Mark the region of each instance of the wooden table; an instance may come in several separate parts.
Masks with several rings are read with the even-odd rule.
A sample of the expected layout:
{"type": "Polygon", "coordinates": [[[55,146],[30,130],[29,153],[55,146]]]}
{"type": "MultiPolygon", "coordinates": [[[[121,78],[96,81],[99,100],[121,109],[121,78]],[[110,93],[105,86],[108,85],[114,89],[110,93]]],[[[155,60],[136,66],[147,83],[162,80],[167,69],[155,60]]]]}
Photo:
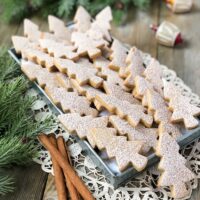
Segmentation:
{"type": "MultiPolygon", "coordinates": [[[[112,34],[122,41],[135,46],[157,58],[161,63],[176,71],[178,76],[183,79],[186,84],[196,93],[200,96],[199,84],[200,86],[200,28],[199,24],[200,18],[200,1],[196,0],[195,5],[192,12],[184,15],[175,15],[170,12],[162,1],[154,1],[152,7],[147,11],[132,10],[129,13],[128,19],[125,24],[117,27],[113,24],[112,34]],[[175,48],[170,48],[158,45],[151,30],[149,30],[149,24],[153,23],[158,24],[164,20],[168,20],[176,24],[181,30],[186,41],[184,44],[175,48]]],[[[10,171],[16,178],[16,191],[13,193],[1,198],[1,200],[38,200],[42,199],[48,175],[41,170],[39,165],[33,164],[32,166],[25,168],[14,168],[10,171]]],[[[12,45],[10,39],[12,35],[22,35],[23,31],[23,24],[7,26],[1,22],[0,25],[0,44],[8,46],[12,45]]],[[[47,22],[37,17],[33,17],[32,20],[40,26],[41,30],[47,30],[47,22]]],[[[196,200],[200,200],[200,185],[193,193],[191,199],[196,200]]]]}

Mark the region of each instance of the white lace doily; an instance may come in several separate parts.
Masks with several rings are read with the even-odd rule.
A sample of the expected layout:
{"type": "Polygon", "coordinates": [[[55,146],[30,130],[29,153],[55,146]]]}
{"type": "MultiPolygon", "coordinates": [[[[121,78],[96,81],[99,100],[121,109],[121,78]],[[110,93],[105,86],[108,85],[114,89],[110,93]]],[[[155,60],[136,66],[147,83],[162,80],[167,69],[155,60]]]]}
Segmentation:
{"type": "MultiPolygon", "coordinates": [[[[63,134],[68,145],[72,159],[73,165],[79,175],[84,181],[88,187],[92,192],[95,198],[101,200],[147,200],[155,200],[160,199],[164,200],[171,199],[170,197],[169,188],[157,188],[156,184],[159,174],[155,166],[149,169],[148,169],[137,177],[130,181],[125,185],[115,190],[112,185],[107,182],[106,178],[98,168],[87,155],[85,155],[81,148],[79,144],[75,142],[71,136],[65,131],[59,123],[54,115],[47,105],[33,88],[28,91],[29,95],[37,97],[37,100],[32,109],[34,111],[36,120],[41,119],[45,119],[46,116],[52,116],[57,123],[57,125],[54,130],[50,131],[59,134],[63,134]]],[[[193,189],[197,188],[198,184],[198,178],[200,178],[200,139],[193,142],[181,151],[182,155],[187,159],[187,166],[197,175],[195,179],[188,183],[188,188],[190,192],[189,196],[183,199],[188,199],[191,195],[193,189]]],[[[195,105],[200,106],[200,101],[199,96],[193,93],[189,87],[187,87],[181,79],[177,77],[175,72],[162,65],[162,69],[164,73],[164,79],[172,82],[181,89],[183,94],[191,98],[191,103],[195,105]]],[[[43,171],[53,174],[51,159],[49,153],[41,146],[38,150],[39,154],[38,158],[36,158],[33,160],[41,165],[43,171]]],[[[56,200],[57,197],[54,183],[50,177],[47,188],[48,193],[45,193],[44,198],[46,200],[56,200]]],[[[151,59],[151,55],[142,53],[144,59],[144,63],[148,64],[151,59]]]]}

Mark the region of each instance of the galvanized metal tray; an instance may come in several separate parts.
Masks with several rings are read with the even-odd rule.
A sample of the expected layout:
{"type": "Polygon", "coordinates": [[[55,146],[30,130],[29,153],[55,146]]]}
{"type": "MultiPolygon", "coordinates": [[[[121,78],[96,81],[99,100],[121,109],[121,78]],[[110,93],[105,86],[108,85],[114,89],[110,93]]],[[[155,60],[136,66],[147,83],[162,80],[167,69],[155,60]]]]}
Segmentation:
{"type": "MultiPolygon", "coordinates": [[[[115,188],[117,188],[128,180],[137,176],[140,172],[137,171],[132,167],[127,168],[125,171],[121,172],[118,169],[116,164],[114,160],[109,160],[102,152],[94,150],[86,140],[80,140],[77,136],[73,136],[80,145],[85,153],[90,156],[94,163],[99,167],[110,182],[114,187],[115,188]]],[[[200,137],[200,125],[196,128],[191,130],[188,130],[182,129],[182,135],[179,139],[178,142],[181,148],[182,148],[190,143],[194,140],[200,137]]],[[[35,82],[34,81],[33,86],[41,95],[42,97],[50,107],[55,114],[58,115],[63,113],[51,100],[46,94],[44,90],[35,82]]],[[[152,151],[148,156],[148,161],[147,168],[153,165],[159,161],[159,159],[152,151]]],[[[15,48],[11,48],[8,52],[9,52],[10,56],[20,65],[21,56],[16,54],[15,48]]]]}

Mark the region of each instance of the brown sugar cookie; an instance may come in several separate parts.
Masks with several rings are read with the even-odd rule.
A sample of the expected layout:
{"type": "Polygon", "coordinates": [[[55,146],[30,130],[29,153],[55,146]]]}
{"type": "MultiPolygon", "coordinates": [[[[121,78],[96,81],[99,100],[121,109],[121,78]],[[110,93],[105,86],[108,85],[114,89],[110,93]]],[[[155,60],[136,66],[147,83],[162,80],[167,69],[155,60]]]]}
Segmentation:
{"type": "Polygon", "coordinates": [[[107,46],[109,44],[108,41],[111,41],[111,37],[109,31],[105,29],[98,27],[100,26],[96,23],[98,22],[94,22],[91,24],[91,28],[86,32],[89,37],[90,38],[95,40],[96,39],[100,40],[104,40],[104,45],[107,46]]]}
{"type": "MultiPolygon", "coordinates": [[[[111,27],[110,23],[112,19],[112,15],[111,8],[108,6],[101,11],[97,14],[95,20],[91,23],[91,27],[90,28],[87,32],[88,36],[95,39],[105,39],[107,41],[111,41],[111,37],[109,31],[110,29],[111,31],[111,27]]],[[[106,42],[105,44],[107,44],[106,42]]]]}
{"type": "Polygon", "coordinates": [[[101,48],[105,45],[105,41],[102,39],[96,39],[96,40],[91,38],[86,35],[88,34],[77,32],[73,32],[71,37],[71,41],[75,44],[74,45],[77,49],[77,53],[81,56],[87,55],[92,59],[99,57],[101,54],[101,48]]]}
{"type": "Polygon", "coordinates": [[[16,53],[21,54],[24,49],[31,48],[31,47],[33,48],[37,48],[38,46],[37,44],[29,41],[28,38],[20,36],[12,36],[12,42],[15,49],[16,53]]]}
{"type": "Polygon", "coordinates": [[[34,42],[38,42],[39,39],[41,35],[41,33],[39,29],[39,26],[34,23],[30,20],[28,19],[24,19],[24,34],[30,41],[34,42]]]}
{"type": "Polygon", "coordinates": [[[109,47],[105,46],[101,49],[102,53],[102,57],[106,59],[109,59],[110,55],[111,57],[112,51],[109,47]]]}
{"type": "Polygon", "coordinates": [[[102,71],[104,69],[110,69],[108,68],[109,62],[110,61],[105,58],[101,56],[102,57],[99,57],[93,60],[94,65],[95,69],[96,67],[97,69],[102,71]]]}
{"type": "Polygon", "coordinates": [[[106,94],[111,95],[118,99],[123,101],[127,101],[132,104],[140,104],[140,102],[136,99],[134,98],[132,94],[127,92],[128,91],[122,90],[124,89],[120,86],[112,83],[113,82],[104,81],[103,83],[103,87],[106,93],[106,94]]]}
{"type": "Polygon", "coordinates": [[[56,74],[56,78],[59,83],[61,87],[65,88],[66,90],[70,92],[75,91],[76,91],[76,90],[71,83],[70,78],[69,80],[69,76],[68,78],[65,74],[58,72],[56,74]]]}
{"type": "Polygon", "coordinates": [[[159,123],[159,122],[164,121],[169,121],[170,117],[170,112],[168,112],[168,107],[167,103],[160,94],[153,90],[149,90],[149,88],[146,92],[146,95],[148,103],[148,108],[150,111],[154,111],[154,117],[155,121],[159,123]]]}
{"type": "Polygon", "coordinates": [[[152,84],[154,88],[158,93],[163,94],[163,86],[162,75],[163,77],[162,72],[162,70],[159,63],[156,59],[152,59],[150,63],[145,70],[144,73],[145,78],[152,84]]]}
{"type": "Polygon", "coordinates": [[[98,58],[93,61],[94,65],[94,67],[98,69],[99,71],[100,69],[101,75],[104,79],[106,79],[107,82],[121,86],[125,91],[129,91],[130,89],[125,86],[124,85],[124,80],[120,77],[119,76],[118,72],[112,70],[108,67],[110,62],[106,59],[102,57],[100,57],[98,58]]]}
{"type": "Polygon", "coordinates": [[[96,88],[91,87],[90,85],[86,85],[80,86],[78,82],[74,79],[71,79],[70,81],[73,86],[78,92],[80,94],[86,97],[89,101],[94,103],[95,106],[98,111],[102,111],[103,109],[103,107],[101,105],[95,98],[98,94],[102,94],[104,93],[100,90],[96,88]]]}
{"type": "Polygon", "coordinates": [[[50,15],[48,16],[48,20],[49,28],[50,32],[53,32],[55,36],[63,40],[70,41],[71,37],[71,33],[66,26],[64,22],[60,19],[52,15],[50,15]]]}
{"type": "Polygon", "coordinates": [[[103,150],[105,147],[105,145],[106,141],[107,141],[115,135],[117,134],[117,132],[115,128],[99,127],[95,128],[93,128],[89,129],[87,136],[87,138],[92,147],[95,148],[97,145],[99,150],[103,150]],[[101,134],[101,140],[98,140],[98,135],[99,131],[101,134]],[[102,132],[103,130],[103,134],[102,132]]]}
{"type": "Polygon", "coordinates": [[[133,88],[133,87],[135,83],[135,77],[139,75],[142,75],[145,69],[143,65],[143,60],[141,54],[137,48],[134,47],[130,49],[127,57],[126,58],[126,64],[128,65],[126,69],[127,78],[125,79],[124,84],[128,87],[133,88]]]}
{"type": "Polygon", "coordinates": [[[172,112],[168,109],[168,105],[160,94],[152,90],[147,90],[146,94],[148,105],[148,109],[152,112],[153,112],[154,119],[159,125],[159,133],[162,132],[166,132],[173,136],[174,138],[178,138],[181,134],[181,133],[178,126],[174,124],[172,124],[170,120],[171,120],[172,112]]]}
{"type": "Polygon", "coordinates": [[[84,33],[85,31],[86,33],[87,29],[88,31],[91,25],[91,17],[89,13],[81,6],[79,6],[75,14],[74,18],[73,22],[74,20],[74,24],[75,22],[74,28],[76,31],[84,33]]]}
{"type": "Polygon", "coordinates": [[[148,104],[146,95],[146,91],[149,90],[154,90],[154,88],[152,84],[147,80],[145,79],[141,76],[136,76],[135,79],[135,86],[133,92],[132,91],[133,96],[139,99],[142,99],[142,105],[146,107],[148,107],[148,104]]]}
{"type": "Polygon", "coordinates": [[[164,98],[169,101],[172,97],[176,98],[176,96],[180,96],[182,95],[180,89],[175,86],[174,83],[165,81],[163,82],[164,88],[164,98]]]}
{"type": "Polygon", "coordinates": [[[87,58],[81,58],[75,63],[81,64],[79,65],[87,66],[89,68],[94,68],[93,63],[87,58]]]}
{"type": "Polygon", "coordinates": [[[126,59],[128,51],[126,47],[116,39],[114,39],[114,40],[111,47],[112,53],[110,57],[111,61],[109,65],[109,69],[110,68],[114,70],[119,71],[119,75],[124,78],[125,76],[126,78],[126,75],[125,70],[127,65],[126,64],[126,59]]]}
{"type": "Polygon", "coordinates": [[[89,133],[90,129],[95,128],[103,128],[107,126],[108,122],[108,116],[98,117],[95,118],[91,116],[81,116],[77,113],[72,113],[70,114],[63,114],[58,116],[59,121],[60,121],[65,128],[71,133],[76,133],[79,137],[80,139],[84,139],[88,138],[89,143],[90,141],[91,146],[95,147],[95,142],[94,142],[92,137],[89,133]]]}
{"type": "Polygon", "coordinates": [[[153,121],[153,117],[145,113],[145,109],[143,106],[136,104],[130,104],[130,103],[126,101],[122,101],[110,95],[101,94],[96,96],[97,101],[110,112],[116,114],[121,118],[127,119],[128,122],[134,127],[136,127],[141,121],[145,126],[149,127],[152,125],[153,121]]]}
{"type": "Polygon", "coordinates": [[[52,57],[38,49],[34,48],[26,48],[28,49],[24,49],[22,53],[22,58],[27,59],[31,61],[35,62],[40,65],[47,68],[49,71],[53,71],[55,68],[54,61],[53,57],[52,57]]]}
{"type": "Polygon", "coordinates": [[[100,150],[105,149],[107,153],[109,158],[115,158],[118,167],[120,171],[124,170],[131,164],[137,171],[141,171],[146,167],[147,163],[147,157],[144,156],[140,154],[140,153],[143,143],[139,141],[127,141],[127,138],[123,136],[115,136],[114,133],[112,137],[112,132],[110,129],[106,128],[93,128],[95,129],[90,129],[90,133],[91,135],[92,133],[94,142],[96,145],[100,150]]]}
{"type": "Polygon", "coordinates": [[[64,88],[60,87],[60,88],[53,86],[46,86],[45,89],[46,94],[47,94],[56,105],[60,105],[62,109],[65,113],[67,112],[78,113],[81,115],[88,115],[97,116],[98,113],[97,110],[90,107],[90,103],[85,97],[81,96],[79,96],[77,92],[69,92],[64,88]]]}
{"type": "Polygon", "coordinates": [[[145,94],[148,89],[151,90],[153,90],[154,89],[152,84],[147,80],[145,80],[145,78],[141,76],[136,76],[135,79],[135,87],[133,91],[133,96],[134,96],[139,99],[142,99],[143,98],[145,94]]]}
{"type": "Polygon", "coordinates": [[[103,79],[97,76],[98,71],[94,68],[87,65],[88,64],[80,63],[76,63],[72,61],[67,59],[55,58],[54,61],[55,66],[59,69],[60,72],[65,73],[71,78],[75,78],[79,84],[80,85],[90,84],[94,87],[97,88],[101,86],[103,81],[103,79]]]}
{"type": "Polygon", "coordinates": [[[74,79],[71,79],[70,81],[73,86],[73,87],[77,89],[78,93],[84,96],[86,96],[89,101],[94,101],[96,96],[96,95],[104,93],[102,91],[96,88],[91,87],[90,85],[86,85],[80,86],[78,82],[74,79]]]}
{"type": "Polygon", "coordinates": [[[52,56],[59,58],[67,58],[75,61],[78,60],[79,57],[77,53],[74,52],[75,48],[76,47],[71,46],[67,46],[62,43],[47,39],[40,39],[39,42],[40,45],[43,50],[47,52],[52,56]]]}
{"type": "Polygon", "coordinates": [[[96,127],[98,128],[93,128],[89,129],[89,133],[88,134],[91,139],[92,139],[93,147],[93,148],[97,147],[100,151],[101,150],[105,149],[106,145],[112,137],[116,135],[117,134],[117,130],[115,128],[101,127],[96,127]]]}
{"type": "Polygon", "coordinates": [[[155,148],[156,146],[158,133],[156,128],[145,128],[144,126],[140,125],[136,126],[135,128],[131,126],[128,122],[115,115],[111,115],[113,116],[109,116],[109,122],[114,126],[112,127],[116,128],[120,135],[124,135],[127,136],[128,140],[133,141],[142,141],[144,144],[142,148],[142,152],[146,153],[152,148],[156,149],[155,148]]]}
{"type": "Polygon", "coordinates": [[[43,88],[46,86],[52,86],[50,85],[58,86],[60,85],[56,77],[56,73],[50,73],[46,68],[42,68],[41,66],[29,61],[26,61],[22,60],[21,63],[21,69],[31,81],[37,81],[39,85],[43,88]]]}
{"type": "Polygon", "coordinates": [[[158,186],[163,186],[161,187],[170,186],[171,192],[172,197],[177,199],[186,197],[189,193],[188,189],[187,191],[186,183],[195,178],[195,177],[194,173],[187,168],[186,165],[186,159],[180,154],[179,153],[179,146],[174,138],[172,137],[167,133],[164,132],[160,134],[160,135],[156,151],[157,156],[161,157],[160,163],[159,163],[158,167],[161,172],[162,172],[160,177],[158,181],[158,186]]]}
{"type": "Polygon", "coordinates": [[[181,95],[180,91],[174,86],[171,84],[166,83],[165,85],[164,83],[164,96],[168,98],[169,100],[169,109],[172,111],[171,122],[175,123],[179,122],[183,122],[186,128],[188,129],[192,129],[198,126],[199,125],[199,121],[194,117],[196,117],[200,115],[200,108],[191,104],[190,101],[192,101],[188,97],[181,95]],[[173,96],[170,95],[174,94],[173,95],[173,96]]]}
{"type": "Polygon", "coordinates": [[[95,20],[97,21],[99,26],[108,30],[111,30],[111,26],[110,22],[111,22],[113,18],[112,13],[110,6],[107,6],[96,15],[95,20]]]}

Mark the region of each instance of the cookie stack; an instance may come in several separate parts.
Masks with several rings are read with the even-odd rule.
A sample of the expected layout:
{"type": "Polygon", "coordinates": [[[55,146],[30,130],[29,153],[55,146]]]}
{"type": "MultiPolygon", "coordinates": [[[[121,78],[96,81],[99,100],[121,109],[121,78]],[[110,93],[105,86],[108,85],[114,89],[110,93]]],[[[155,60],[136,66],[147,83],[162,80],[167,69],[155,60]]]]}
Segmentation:
{"type": "Polygon", "coordinates": [[[153,150],[161,159],[158,167],[161,171],[161,176],[158,182],[158,186],[171,186],[172,197],[179,198],[186,196],[188,192],[185,183],[193,179],[195,175],[186,167],[186,161],[179,153],[179,147],[176,141],[181,135],[180,128],[192,129],[198,126],[199,122],[196,117],[200,114],[200,108],[193,106],[187,97],[183,96],[177,87],[171,83],[164,82],[161,68],[158,60],[152,59],[148,66],[144,65],[142,56],[140,51],[135,47],[128,49],[119,41],[111,38],[110,33],[112,16],[111,9],[108,7],[99,12],[93,20],[90,15],[83,7],[79,7],[74,18],[74,24],[69,28],[65,26],[64,22],[53,16],[48,16],[49,32],[44,32],[40,31],[38,26],[28,19],[24,19],[24,37],[20,36],[13,36],[12,39],[16,52],[22,56],[21,69],[31,81],[35,81],[41,86],[56,105],[62,109],[65,114],[58,116],[59,120],[69,132],[77,134],[80,139],[87,140],[93,148],[106,151],[109,158],[115,158],[117,164],[120,171],[124,170],[131,165],[138,171],[142,171],[147,165],[147,156],[149,151],[153,150]],[[108,115],[102,116],[103,110],[107,110],[108,115]]]}

